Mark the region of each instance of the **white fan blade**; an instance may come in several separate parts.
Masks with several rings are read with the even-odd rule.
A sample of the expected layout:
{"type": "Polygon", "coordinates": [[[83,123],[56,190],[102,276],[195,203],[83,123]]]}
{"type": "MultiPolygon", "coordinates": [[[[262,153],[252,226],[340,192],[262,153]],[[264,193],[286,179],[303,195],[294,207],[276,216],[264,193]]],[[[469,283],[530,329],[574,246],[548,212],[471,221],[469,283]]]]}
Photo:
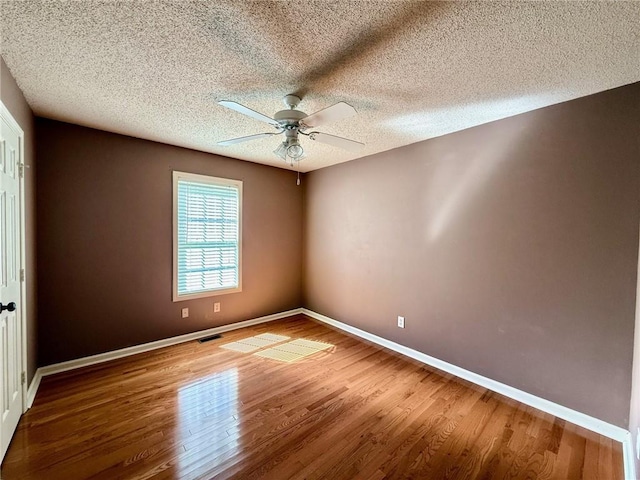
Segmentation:
{"type": "Polygon", "coordinates": [[[365,145],[362,143],[344,138],[324,133],[318,132],[312,132],[309,136],[310,139],[313,140],[330,145],[354,152],[357,152],[362,149],[365,145]]]}
{"type": "Polygon", "coordinates": [[[238,103],[231,101],[222,100],[218,102],[221,105],[238,112],[269,124],[277,126],[279,122],[267,116],[238,103]]]}
{"type": "Polygon", "coordinates": [[[279,134],[281,132],[276,132],[272,133],[271,132],[267,133],[263,133],[247,136],[237,138],[218,142],[217,145],[222,146],[228,146],[249,141],[265,137],[279,134]]]}
{"type": "Polygon", "coordinates": [[[312,114],[304,118],[301,122],[308,128],[316,127],[320,125],[341,120],[347,118],[356,114],[357,112],[354,107],[344,102],[340,102],[312,114]]]}

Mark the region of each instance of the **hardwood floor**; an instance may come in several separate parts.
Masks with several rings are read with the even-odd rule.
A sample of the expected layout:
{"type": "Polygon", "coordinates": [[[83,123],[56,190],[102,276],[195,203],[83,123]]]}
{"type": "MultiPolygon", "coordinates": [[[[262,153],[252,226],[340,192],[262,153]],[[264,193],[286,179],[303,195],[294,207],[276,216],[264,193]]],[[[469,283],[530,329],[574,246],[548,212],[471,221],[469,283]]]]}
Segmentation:
{"type": "MultiPolygon", "coordinates": [[[[34,406],[23,416],[2,467],[2,479],[208,479],[213,478],[268,479],[603,479],[623,479],[621,444],[439,371],[299,316],[225,334],[222,339],[206,343],[190,342],[43,379],[34,406]],[[253,355],[270,347],[243,354],[220,346],[267,333],[328,343],[332,346],[289,363],[253,355]]],[[[311,352],[308,344],[288,347],[283,340],[274,347],[289,358],[311,352]]],[[[267,343],[263,337],[246,343],[267,343]]],[[[251,349],[245,342],[239,348],[251,349]]]]}

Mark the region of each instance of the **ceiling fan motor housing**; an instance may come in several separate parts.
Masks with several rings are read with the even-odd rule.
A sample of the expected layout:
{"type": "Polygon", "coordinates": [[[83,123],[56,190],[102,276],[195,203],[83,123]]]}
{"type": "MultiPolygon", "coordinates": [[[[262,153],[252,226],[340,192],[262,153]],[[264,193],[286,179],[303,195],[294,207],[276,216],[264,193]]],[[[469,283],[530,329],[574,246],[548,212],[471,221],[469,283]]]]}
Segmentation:
{"type": "Polygon", "coordinates": [[[301,101],[301,98],[296,95],[292,94],[288,94],[283,97],[283,102],[287,107],[294,110],[301,101]]]}
{"type": "Polygon", "coordinates": [[[276,113],[273,117],[278,123],[282,127],[288,130],[299,127],[299,122],[307,116],[307,114],[301,111],[293,109],[287,110],[282,110],[276,113]]]}

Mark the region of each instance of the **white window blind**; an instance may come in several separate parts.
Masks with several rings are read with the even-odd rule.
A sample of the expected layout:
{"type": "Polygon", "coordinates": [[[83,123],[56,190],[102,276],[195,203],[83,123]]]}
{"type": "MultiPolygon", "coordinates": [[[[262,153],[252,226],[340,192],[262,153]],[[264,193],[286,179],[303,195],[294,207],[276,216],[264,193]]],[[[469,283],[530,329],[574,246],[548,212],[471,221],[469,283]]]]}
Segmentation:
{"type": "Polygon", "coordinates": [[[174,270],[174,300],[224,293],[240,290],[241,182],[198,175],[174,172],[174,270]]]}

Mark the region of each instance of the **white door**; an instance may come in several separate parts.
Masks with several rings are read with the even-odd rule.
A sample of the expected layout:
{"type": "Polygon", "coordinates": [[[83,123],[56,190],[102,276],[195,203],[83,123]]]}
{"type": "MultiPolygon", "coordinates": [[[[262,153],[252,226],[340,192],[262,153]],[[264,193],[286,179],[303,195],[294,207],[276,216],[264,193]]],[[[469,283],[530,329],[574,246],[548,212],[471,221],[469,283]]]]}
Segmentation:
{"type": "Polygon", "coordinates": [[[2,108],[0,118],[0,277],[0,300],[1,304],[0,325],[0,461],[4,456],[23,410],[22,365],[22,326],[21,317],[22,313],[20,272],[21,266],[21,248],[20,191],[21,139],[22,133],[18,128],[13,119],[6,114],[7,110],[2,108]]]}

